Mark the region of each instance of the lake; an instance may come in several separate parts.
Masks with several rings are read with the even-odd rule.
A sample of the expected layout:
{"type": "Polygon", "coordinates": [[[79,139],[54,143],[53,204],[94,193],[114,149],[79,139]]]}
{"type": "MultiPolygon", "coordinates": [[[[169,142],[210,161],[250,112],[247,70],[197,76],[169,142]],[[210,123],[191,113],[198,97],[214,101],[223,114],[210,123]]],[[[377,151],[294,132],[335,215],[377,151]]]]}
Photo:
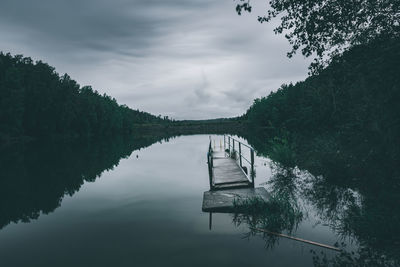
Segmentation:
{"type": "MultiPolygon", "coordinates": [[[[35,145],[5,151],[1,157],[0,252],[1,266],[267,266],[324,266],[324,259],[338,264],[359,262],[370,254],[370,262],[397,265],[396,257],[387,257],[388,251],[376,252],[375,247],[362,238],[369,234],[356,231],[346,215],[349,209],[363,209],[365,196],[356,190],[349,188],[323,190],[327,187],[321,180],[304,170],[284,168],[257,153],[256,160],[256,186],[263,186],[270,192],[288,191],[301,210],[303,216],[291,225],[290,230],[283,227],[282,232],[297,237],[343,248],[344,252],[340,253],[297,241],[250,232],[247,221],[238,221],[234,214],[205,213],[201,211],[203,192],[209,190],[208,172],[206,158],[209,135],[191,135],[164,139],[147,137],[128,140],[99,141],[89,144],[58,144],[49,146],[35,145]],[[342,198],[333,202],[320,201],[318,196],[327,194],[341,193],[342,198]],[[373,251],[363,255],[364,251],[373,251]]],[[[218,150],[222,135],[213,135],[218,150]]],[[[386,245],[397,253],[397,243],[386,245]]],[[[358,223],[365,223],[361,214],[358,223]]],[[[398,232],[393,235],[398,239],[398,232]]]]}

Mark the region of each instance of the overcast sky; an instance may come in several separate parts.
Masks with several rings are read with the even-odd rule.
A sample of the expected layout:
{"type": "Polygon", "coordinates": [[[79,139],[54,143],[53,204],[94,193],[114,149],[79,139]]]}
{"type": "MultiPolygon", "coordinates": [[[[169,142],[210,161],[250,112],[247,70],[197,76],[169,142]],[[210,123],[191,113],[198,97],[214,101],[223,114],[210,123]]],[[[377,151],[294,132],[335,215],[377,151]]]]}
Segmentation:
{"type": "Polygon", "coordinates": [[[116,98],[120,104],[126,104],[132,108],[169,116],[176,119],[200,119],[237,116],[243,114],[256,97],[265,96],[284,83],[295,82],[306,78],[308,62],[300,54],[291,59],[286,58],[286,53],[291,48],[285,38],[274,34],[272,24],[259,24],[256,19],[266,8],[267,0],[252,0],[254,8],[252,14],[236,15],[234,0],[49,0],[0,0],[0,50],[31,57],[36,60],[42,60],[55,67],[59,74],[67,73],[81,85],[90,85],[101,93],[106,93],[116,98]]]}

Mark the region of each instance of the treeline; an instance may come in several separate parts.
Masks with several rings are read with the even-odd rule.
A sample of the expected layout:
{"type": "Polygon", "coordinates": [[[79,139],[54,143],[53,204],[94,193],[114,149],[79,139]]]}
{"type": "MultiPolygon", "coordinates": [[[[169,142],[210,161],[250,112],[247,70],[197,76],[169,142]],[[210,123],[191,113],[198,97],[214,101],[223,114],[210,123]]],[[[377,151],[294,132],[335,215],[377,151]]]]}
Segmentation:
{"type": "Polygon", "coordinates": [[[36,138],[52,136],[79,136],[110,135],[116,133],[130,133],[135,129],[135,125],[152,122],[162,123],[169,120],[156,117],[148,113],[130,109],[124,105],[119,105],[115,99],[107,95],[101,95],[89,86],[81,87],[67,75],[59,76],[55,69],[42,61],[33,62],[31,58],[24,57],[20,55],[14,56],[8,54],[0,53],[0,142],[22,137],[31,137],[36,138]]]}
{"type": "Polygon", "coordinates": [[[169,121],[169,123],[165,123],[145,124],[139,126],[136,130],[137,133],[144,134],[154,133],[161,132],[170,135],[180,135],[203,134],[227,134],[240,133],[246,128],[246,124],[241,118],[237,117],[235,118],[212,119],[206,120],[185,120],[169,121]]]}
{"type": "Polygon", "coordinates": [[[276,144],[281,144],[281,155],[286,153],[284,161],[294,164],[299,164],[288,159],[290,153],[297,153],[296,159],[304,162],[307,168],[313,165],[311,154],[317,151],[319,156],[319,161],[324,160],[333,164],[346,163],[342,165],[358,165],[362,171],[363,164],[374,159],[383,164],[380,168],[393,168],[393,164],[400,161],[400,42],[399,38],[385,38],[365,45],[361,45],[353,48],[339,57],[335,58],[331,64],[317,75],[309,77],[305,81],[283,86],[278,90],[265,97],[256,100],[243,117],[256,132],[268,136],[276,144]]]}

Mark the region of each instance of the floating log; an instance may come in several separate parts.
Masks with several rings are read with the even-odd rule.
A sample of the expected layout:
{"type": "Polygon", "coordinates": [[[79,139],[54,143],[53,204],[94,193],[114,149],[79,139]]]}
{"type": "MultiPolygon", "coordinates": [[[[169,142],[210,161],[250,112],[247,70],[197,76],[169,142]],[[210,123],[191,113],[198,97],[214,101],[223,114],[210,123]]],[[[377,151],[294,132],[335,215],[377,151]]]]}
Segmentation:
{"type": "Polygon", "coordinates": [[[286,238],[294,240],[301,242],[307,243],[313,245],[318,246],[329,249],[337,251],[341,251],[342,250],[336,247],[320,243],[312,241],[299,238],[287,235],[281,233],[277,233],[269,231],[265,229],[250,227],[250,229],[251,229],[277,236],[286,238]]]}

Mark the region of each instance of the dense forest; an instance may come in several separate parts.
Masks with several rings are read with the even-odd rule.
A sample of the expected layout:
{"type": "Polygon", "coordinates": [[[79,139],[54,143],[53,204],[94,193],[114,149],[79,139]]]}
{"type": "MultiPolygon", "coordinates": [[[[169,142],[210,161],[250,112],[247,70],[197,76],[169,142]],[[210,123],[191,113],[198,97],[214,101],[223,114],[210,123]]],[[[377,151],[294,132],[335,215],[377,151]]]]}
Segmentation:
{"type": "MultiPolygon", "coordinates": [[[[311,76],[304,81],[294,84],[284,85],[276,91],[260,99],[256,99],[243,118],[247,120],[254,133],[261,137],[261,142],[266,146],[271,146],[270,151],[276,156],[278,160],[292,166],[297,165],[310,170],[314,170],[316,175],[322,172],[314,162],[324,161],[323,165],[332,164],[340,164],[344,166],[342,177],[360,177],[361,173],[371,170],[367,163],[373,161],[380,164],[378,169],[392,169],[400,160],[400,81],[400,38],[384,38],[364,45],[355,46],[344,54],[333,59],[331,64],[318,74],[311,76]],[[345,172],[346,168],[358,173],[354,175],[345,172]]],[[[399,172],[393,169],[390,179],[398,177],[399,172]]]]}
{"type": "Polygon", "coordinates": [[[101,95],[89,86],[80,87],[78,83],[70,78],[67,74],[60,76],[53,67],[41,61],[35,62],[30,58],[19,55],[15,56],[8,54],[0,53],[0,142],[5,142],[23,137],[38,138],[53,136],[81,136],[110,135],[114,133],[131,133],[138,124],[154,122],[161,123],[168,119],[154,116],[148,113],[130,109],[124,105],[119,105],[114,98],[106,95],[101,95]]]}
{"type": "Polygon", "coordinates": [[[243,117],[247,121],[251,131],[242,134],[258,153],[271,159],[272,176],[268,182],[274,192],[290,197],[294,203],[298,203],[298,196],[312,203],[320,215],[343,237],[356,237],[360,246],[357,252],[352,254],[345,250],[330,259],[325,255],[315,255],[313,259],[315,266],[399,266],[399,232],[400,212],[398,202],[400,186],[400,108],[398,104],[400,100],[400,42],[399,38],[386,38],[354,47],[340,56],[334,58],[331,64],[316,75],[311,76],[304,81],[283,86],[265,97],[256,100],[243,117]]]}
{"type": "Polygon", "coordinates": [[[167,123],[151,123],[139,125],[141,126],[136,129],[136,133],[147,134],[153,134],[159,132],[165,133],[169,135],[180,135],[203,134],[230,134],[242,132],[245,128],[247,124],[243,121],[241,117],[235,117],[231,118],[208,119],[204,120],[177,120],[167,121],[167,123]]]}

